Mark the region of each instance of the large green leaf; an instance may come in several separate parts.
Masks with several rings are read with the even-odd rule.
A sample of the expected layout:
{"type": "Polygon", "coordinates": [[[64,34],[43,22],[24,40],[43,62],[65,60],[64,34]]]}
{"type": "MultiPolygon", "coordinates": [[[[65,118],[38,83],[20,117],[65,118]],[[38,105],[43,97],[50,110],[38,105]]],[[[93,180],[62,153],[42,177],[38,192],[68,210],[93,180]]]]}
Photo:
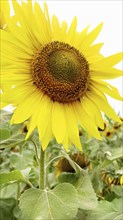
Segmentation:
{"type": "Polygon", "coordinates": [[[25,179],[21,172],[22,171],[17,170],[13,170],[15,171],[11,171],[10,173],[4,173],[0,174],[0,185],[5,184],[12,182],[19,181],[25,181],[25,179]]]}
{"type": "Polygon", "coordinates": [[[106,200],[99,202],[99,203],[98,207],[92,211],[90,215],[87,218],[87,220],[93,220],[91,219],[98,220],[119,220],[123,219],[123,212],[122,208],[123,200],[121,199],[116,199],[111,202],[105,201],[106,200]]]}
{"type": "Polygon", "coordinates": [[[64,184],[60,184],[52,190],[47,191],[47,190],[34,189],[30,189],[25,192],[20,198],[20,203],[19,205],[22,212],[23,219],[28,220],[26,219],[32,220],[36,220],[40,219],[51,220],[49,219],[56,220],[71,219],[75,218],[76,215],[79,207],[78,200],[78,196],[77,191],[72,185],[67,183],[62,183],[64,184]]]}
{"type": "Polygon", "coordinates": [[[94,209],[98,204],[98,203],[96,195],[92,186],[92,185],[89,174],[85,171],[81,171],[80,177],[78,179],[75,185],[76,188],[78,192],[79,198],[79,208],[84,209],[89,209],[87,210],[94,209]]]}

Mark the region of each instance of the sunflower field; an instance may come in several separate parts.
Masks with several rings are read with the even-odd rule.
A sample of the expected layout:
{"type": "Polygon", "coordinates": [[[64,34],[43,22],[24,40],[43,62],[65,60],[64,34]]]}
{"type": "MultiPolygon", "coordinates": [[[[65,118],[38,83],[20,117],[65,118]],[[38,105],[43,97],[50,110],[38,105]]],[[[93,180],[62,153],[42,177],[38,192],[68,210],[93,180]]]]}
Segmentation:
{"type": "Polygon", "coordinates": [[[15,220],[54,219],[90,220],[94,219],[96,220],[100,219],[104,220],[113,219],[121,220],[123,216],[122,209],[123,187],[123,157],[122,153],[123,131],[123,123],[117,123],[106,117],[105,120],[105,130],[100,132],[102,137],[102,141],[92,138],[88,138],[87,132],[81,128],[79,130],[80,139],[83,144],[83,152],[77,150],[73,144],[67,153],[62,146],[57,144],[56,140],[52,139],[45,152],[46,189],[44,191],[39,188],[39,179],[40,175],[39,170],[40,147],[39,142],[39,138],[37,130],[33,133],[27,141],[25,141],[25,137],[28,130],[28,121],[17,125],[10,125],[10,121],[12,113],[2,110],[1,113],[1,122],[2,126],[0,127],[1,137],[1,153],[0,160],[1,172],[0,176],[1,196],[0,206],[1,212],[1,220],[15,220]]]}
{"type": "Polygon", "coordinates": [[[0,110],[0,204],[0,220],[123,220],[123,150],[122,146],[123,140],[123,118],[118,114],[115,111],[109,103],[108,96],[119,101],[123,101],[123,98],[117,88],[109,83],[108,81],[122,76],[123,71],[118,66],[123,59],[123,53],[119,51],[114,54],[105,57],[101,50],[104,43],[99,43],[95,42],[103,27],[103,22],[98,23],[92,30],[88,24],[85,28],[78,31],[78,23],[76,15],[69,25],[65,20],[61,21],[55,14],[51,16],[48,10],[48,2],[37,0],[0,0],[0,110]]]}

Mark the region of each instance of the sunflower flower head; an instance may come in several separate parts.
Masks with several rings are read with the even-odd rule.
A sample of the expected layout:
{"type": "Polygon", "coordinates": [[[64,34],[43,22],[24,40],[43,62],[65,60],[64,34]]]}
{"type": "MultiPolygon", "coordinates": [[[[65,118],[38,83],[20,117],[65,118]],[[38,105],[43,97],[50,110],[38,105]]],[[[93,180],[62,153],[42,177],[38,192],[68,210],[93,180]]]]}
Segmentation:
{"type": "Polygon", "coordinates": [[[28,132],[26,138],[28,138],[34,129],[38,127],[39,135],[42,145],[42,149],[46,148],[51,138],[55,137],[58,143],[63,144],[66,150],[73,143],[80,151],[82,148],[79,136],[79,132],[78,125],[87,130],[88,134],[98,139],[101,139],[98,128],[104,129],[104,124],[102,116],[102,111],[114,120],[119,122],[120,120],[108,102],[105,93],[116,99],[123,100],[117,89],[103,80],[112,79],[121,76],[122,71],[113,67],[122,60],[122,53],[118,53],[109,57],[105,57],[99,53],[103,43],[93,44],[102,28],[102,23],[98,25],[95,29],[90,32],[88,26],[80,32],[77,31],[77,19],[75,16],[69,28],[64,20],[61,24],[56,16],[49,17],[48,9],[46,3],[44,3],[44,9],[41,8],[38,2],[26,1],[19,2],[15,0],[12,1],[15,19],[10,19],[7,25],[9,31],[5,32],[1,31],[1,51],[2,55],[1,64],[2,68],[1,75],[1,80],[5,90],[3,96],[3,101],[16,106],[11,122],[14,123],[21,123],[29,119],[30,120],[28,132]]]}
{"type": "MultiPolygon", "coordinates": [[[[89,160],[86,155],[80,152],[72,154],[69,154],[69,156],[70,158],[83,169],[86,169],[91,170],[91,166],[92,166],[89,160]]],[[[62,158],[58,160],[55,164],[56,172],[56,176],[59,176],[62,172],[75,173],[75,171],[71,165],[70,165],[69,161],[65,158],[62,158]]]]}

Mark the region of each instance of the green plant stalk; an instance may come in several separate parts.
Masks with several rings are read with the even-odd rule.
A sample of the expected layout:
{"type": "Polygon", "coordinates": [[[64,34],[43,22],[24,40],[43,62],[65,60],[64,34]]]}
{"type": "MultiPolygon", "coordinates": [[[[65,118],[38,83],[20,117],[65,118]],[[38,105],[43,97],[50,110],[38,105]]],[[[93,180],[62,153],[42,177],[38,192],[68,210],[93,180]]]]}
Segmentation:
{"type": "Polygon", "coordinates": [[[34,140],[31,140],[34,146],[36,155],[36,159],[39,164],[39,162],[38,151],[37,146],[34,140]]]}
{"type": "Polygon", "coordinates": [[[42,146],[40,152],[39,166],[40,170],[39,179],[39,185],[40,189],[44,190],[45,189],[46,177],[45,161],[45,151],[43,151],[42,146]]]}

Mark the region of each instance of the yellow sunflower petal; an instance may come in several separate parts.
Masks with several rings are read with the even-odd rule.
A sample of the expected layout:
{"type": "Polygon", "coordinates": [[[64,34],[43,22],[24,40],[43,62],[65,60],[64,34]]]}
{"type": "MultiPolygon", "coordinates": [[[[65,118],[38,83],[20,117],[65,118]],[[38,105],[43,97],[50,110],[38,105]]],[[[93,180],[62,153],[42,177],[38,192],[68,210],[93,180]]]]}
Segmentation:
{"type": "Polygon", "coordinates": [[[42,149],[45,150],[53,136],[52,132],[51,123],[51,116],[50,118],[47,125],[46,130],[46,135],[43,136],[41,140],[42,145],[42,149]]]}
{"type": "Polygon", "coordinates": [[[121,122],[120,121],[120,120],[118,116],[116,114],[112,107],[109,105],[107,100],[104,94],[103,93],[98,91],[97,89],[93,88],[93,90],[90,94],[88,93],[90,100],[91,98],[93,102],[97,105],[98,105],[99,109],[101,110],[115,121],[121,122]]]}
{"type": "Polygon", "coordinates": [[[70,140],[70,142],[74,144],[79,150],[82,150],[81,142],[80,141],[78,128],[77,123],[73,109],[72,105],[66,104],[68,105],[64,105],[65,113],[67,122],[67,126],[68,136],[70,140]]]}
{"type": "MultiPolygon", "coordinates": [[[[50,135],[46,137],[42,138],[42,148],[44,151],[47,147],[49,143],[52,138],[52,133],[50,133],[50,135]]],[[[49,129],[49,127],[46,128],[49,129]]]]}
{"type": "Polygon", "coordinates": [[[49,36],[52,36],[51,26],[49,14],[48,9],[48,7],[45,1],[44,4],[44,13],[46,17],[47,21],[47,24],[46,22],[49,36]]]}
{"type": "Polygon", "coordinates": [[[94,30],[89,33],[83,41],[82,46],[83,50],[88,47],[95,41],[101,30],[103,25],[103,23],[100,23],[94,30]]]}
{"type": "Polygon", "coordinates": [[[98,61],[104,58],[103,57],[101,54],[99,54],[97,55],[87,56],[87,60],[89,64],[90,66],[90,64],[98,61]]]}
{"type": "MultiPolygon", "coordinates": [[[[40,133],[39,134],[42,146],[42,149],[45,150],[47,146],[53,135],[52,133],[51,124],[51,111],[49,112],[50,116],[49,114],[49,120],[45,122],[44,123],[43,125],[42,123],[43,123],[42,120],[40,120],[40,115],[42,111],[42,107],[43,106],[39,106],[36,110],[34,114],[32,116],[30,120],[28,132],[26,136],[26,138],[27,140],[33,131],[38,125],[39,124],[41,125],[42,124],[43,126],[43,130],[44,128],[46,132],[45,131],[44,136],[41,132],[41,128],[40,131],[40,133]],[[39,108],[41,107],[41,109],[39,108]]],[[[46,118],[45,119],[46,121],[46,118]]]]}
{"type": "Polygon", "coordinates": [[[102,130],[104,127],[104,121],[101,114],[100,109],[99,110],[98,106],[95,105],[88,97],[87,95],[85,98],[85,100],[86,98],[85,103],[81,103],[81,104],[86,106],[86,109],[88,109],[88,114],[94,118],[97,126],[101,128],[102,130]]]}
{"type": "Polygon", "coordinates": [[[66,123],[65,119],[64,106],[61,104],[57,102],[55,102],[53,103],[52,112],[52,129],[54,136],[55,136],[58,143],[62,143],[63,139],[65,135],[66,129],[66,123]]]}
{"type": "Polygon", "coordinates": [[[122,60],[123,60],[123,53],[121,52],[116,54],[115,54],[105,58],[97,62],[91,64],[91,70],[105,70],[110,67],[112,67],[118,63],[122,60]]]}
{"type": "MultiPolygon", "coordinates": [[[[91,129],[92,127],[91,132],[92,135],[93,133],[93,136],[100,140],[101,140],[101,137],[98,131],[98,125],[99,125],[96,120],[95,117],[95,115],[96,111],[95,113],[96,107],[95,109],[92,103],[90,106],[89,101],[88,103],[86,98],[85,100],[81,100],[81,103],[83,115],[85,114],[87,118],[88,117],[93,125],[93,126],[87,125],[90,126],[91,129]],[[90,112],[91,111],[93,112],[90,112]]],[[[88,121],[87,119],[85,120],[89,122],[84,123],[87,124],[87,123],[90,124],[89,120],[88,121]]],[[[101,126],[102,128],[102,123],[100,124],[101,126]]],[[[84,125],[86,126],[88,126],[86,125],[84,125]]],[[[100,120],[101,122],[101,119],[100,120]]],[[[87,127],[86,128],[87,130],[87,127]]]]}
{"type": "Polygon", "coordinates": [[[105,68],[103,69],[102,67],[102,70],[96,70],[96,69],[92,71],[90,71],[91,77],[91,78],[95,80],[98,79],[112,79],[120,77],[123,75],[123,71],[121,70],[116,69],[112,67],[113,68],[105,68]]]}
{"type": "Polygon", "coordinates": [[[25,18],[24,14],[22,10],[22,6],[19,4],[20,3],[15,0],[12,0],[12,3],[14,11],[18,21],[21,23],[19,24],[23,24],[23,28],[24,28],[28,25],[25,23],[24,17],[25,18]]]}
{"type": "Polygon", "coordinates": [[[30,29],[30,38],[33,38],[33,43],[34,47],[38,47],[36,48],[40,47],[40,43],[38,42],[42,42],[41,34],[39,34],[39,29],[37,25],[37,23],[35,19],[34,12],[33,14],[33,9],[32,0],[30,1],[20,3],[22,4],[22,8],[21,8],[27,24],[28,24],[27,27],[28,28],[30,29]],[[30,13],[30,17],[29,15],[30,13]]]}
{"type": "Polygon", "coordinates": [[[5,0],[1,0],[0,3],[0,29],[2,29],[6,23],[9,17],[10,20],[10,5],[8,0],[3,1],[5,0]]]}
{"type": "Polygon", "coordinates": [[[34,14],[36,21],[38,29],[38,30],[40,37],[41,43],[45,44],[46,43],[47,43],[52,39],[50,35],[48,33],[47,26],[47,22],[46,18],[45,18],[42,10],[39,4],[37,3],[39,2],[34,2],[34,14]],[[43,29],[41,28],[43,25],[43,29]]]}
{"type": "Polygon", "coordinates": [[[28,97],[30,97],[28,96],[32,94],[30,93],[35,93],[36,91],[36,90],[35,86],[31,85],[26,85],[22,87],[21,86],[12,88],[11,85],[7,87],[6,85],[5,89],[6,90],[2,92],[4,92],[2,95],[3,101],[11,104],[15,103],[13,104],[18,104],[22,102],[24,98],[25,100],[27,96],[28,97]]]}
{"type": "Polygon", "coordinates": [[[53,37],[52,37],[55,42],[55,40],[58,41],[64,41],[62,40],[66,38],[67,26],[67,25],[65,21],[62,22],[61,27],[57,17],[54,15],[53,14],[52,21],[52,28],[53,34],[52,32],[53,37]]]}
{"type": "Polygon", "coordinates": [[[11,123],[15,123],[16,124],[21,123],[31,117],[33,113],[34,113],[36,108],[38,108],[39,102],[40,104],[41,94],[38,92],[34,92],[33,94],[31,91],[29,97],[25,97],[27,98],[21,103],[19,105],[15,111],[12,117],[11,122],[11,123]]]}
{"type": "Polygon", "coordinates": [[[27,4],[24,2],[23,1],[21,5],[15,0],[12,1],[13,5],[13,8],[15,12],[15,15],[17,19],[20,23],[21,29],[22,27],[24,34],[25,32],[27,36],[26,36],[29,42],[31,41],[31,45],[34,46],[32,47],[38,49],[40,45],[38,40],[39,39],[35,37],[39,36],[35,33],[37,33],[35,30],[35,22],[33,20],[35,19],[32,19],[32,23],[31,24],[30,19],[27,13],[27,10],[30,14],[30,17],[33,17],[33,14],[31,8],[32,1],[28,2],[27,4]],[[33,30],[32,32],[32,28],[33,26],[33,30]]]}
{"type": "Polygon", "coordinates": [[[27,140],[35,128],[36,128],[37,124],[37,115],[38,111],[36,111],[31,117],[29,122],[27,135],[26,136],[25,140],[27,140]]]}
{"type": "MultiPolygon", "coordinates": [[[[86,110],[82,108],[84,107],[81,106],[84,106],[80,103],[77,102],[73,104],[74,112],[75,110],[78,121],[84,129],[88,132],[91,137],[94,137],[100,140],[101,140],[101,139],[100,135],[98,131],[95,123],[92,116],[90,116],[86,110]]],[[[90,108],[91,110],[91,105],[90,108]]],[[[95,114],[94,111],[93,113],[95,114]]]]}
{"type": "MultiPolygon", "coordinates": [[[[4,53],[4,54],[12,59],[12,58],[16,57],[16,61],[18,57],[19,58],[23,59],[22,58],[24,57],[26,59],[31,59],[32,57],[33,51],[30,47],[30,43],[28,46],[29,46],[28,48],[26,44],[26,46],[19,40],[14,36],[11,34],[5,31],[1,30],[0,29],[0,34],[2,42],[1,47],[1,52],[4,53]]],[[[18,29],[17,31],[19,31],[18,29]]]]}
{"type": "Polygon", "coordinates": [[[68,25],[67,27],[67,25],[66,21],[62,21],[61,25],[61,29],[63,33],[66,33],[68,25]]]}
{"type": "Polygon", "coordinates": [[[122,98],[117,89],[117,88],[111,85],[106,82],[99,80],[95,80],[97,81],[92,81],[92,85],[98,89],[99,90],[107,94],[112,97],[121,101],[123,101],[123,96],[122,98]]]}
{"type": "Polygon", "coordinates": [[[104,43],[98,43],[100,44],[96,44],[92,46],[88,47],[89,48],[82,52],[84,53],[84,54],[87,58],[92,56],[99,55],[99,52],[104,43]]]}
{"type": "Polygon", "coordinates": [[[68,32],[66,38],[66,42],[70,44],[73,44],[74,37],[76,32],[77,23],[77,19],[75,16],[74,18],[69,29],[68,28],[68,32]]]}
{"type": "Polygon", "coordinates": [[[76,41],[77,47],[80,48],[83,41],[87,35],[89,27],[91,26],[89,24],[88,26],[84,28],[81,32],[77,32],[77,36],[76,41]]]}
{"type": "Polygon", "coordinates": [[[76,30],[75,39],[73,43],[74,47],[79,48],[79,51],[83,53],[82,48],[81,48],[83,40],[84,40],[87,35],[88,31],[90,25],[88,25],[88,26],[84,28],[81,32],[77,32],[76,30]]]}
{"type": "Polygon", "coordinates": [[[45,94],[42,98],[42,99],[38,106],[39,109],[38,114],[37,125],[38,123],[37,127],[38,125],[39,136],[43,146],[42,145],[43,149],[48,146],[44,146],[44,143],[42,141],[43,139],[46,144],[46,139],[47,137],[47,142],[51,141],[50,140],[49,138],[51,133],[51,128],[49,131],[47,136],[47,131],[48,131],[47,129],[50,121],[51,120],[52,106],[52,102],[45,94]]]}
{"type": "Polygon", "coordinates": [[[54,15],[52,18],[52,23],[53,35],[53,39],[56,40],[61,40],[61,31],[59,22],[56,16],[54,15]]]}

